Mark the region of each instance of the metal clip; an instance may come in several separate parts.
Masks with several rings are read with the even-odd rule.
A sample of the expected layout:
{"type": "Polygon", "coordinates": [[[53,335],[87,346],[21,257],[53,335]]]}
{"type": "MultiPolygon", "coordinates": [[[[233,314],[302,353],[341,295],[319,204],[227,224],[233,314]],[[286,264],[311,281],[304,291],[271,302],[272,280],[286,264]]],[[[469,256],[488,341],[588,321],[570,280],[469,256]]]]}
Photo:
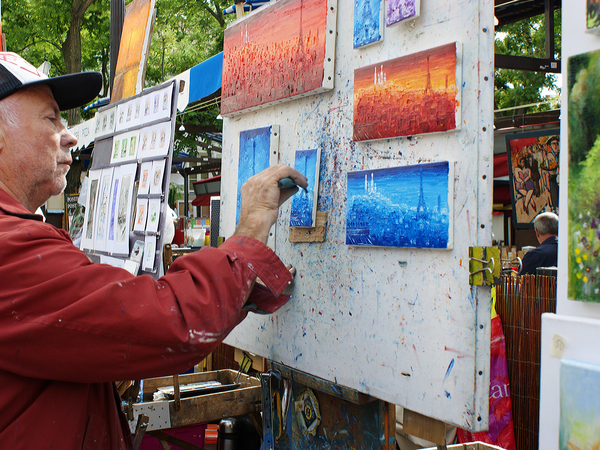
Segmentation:
{"type": "Polygon", "coordinates": [[[472,285],[491,285],[498,284],[501,276],[500,248],[496,247],[469,247],[469,283],[472,285]]]}
{"type": "Polygon", "coordinates": [[[482,263],[486,265],[491,263],[492,265],[491,270],[488,266],[470,273],[471,276],[477,273],[484,272],[482,271],[487,271],[491,274],[495,273],[494,272],[495,264],[493,257],[488,260],[483,260],[476,258],[470,258],[470,261],[476,261],[482,263]]]}

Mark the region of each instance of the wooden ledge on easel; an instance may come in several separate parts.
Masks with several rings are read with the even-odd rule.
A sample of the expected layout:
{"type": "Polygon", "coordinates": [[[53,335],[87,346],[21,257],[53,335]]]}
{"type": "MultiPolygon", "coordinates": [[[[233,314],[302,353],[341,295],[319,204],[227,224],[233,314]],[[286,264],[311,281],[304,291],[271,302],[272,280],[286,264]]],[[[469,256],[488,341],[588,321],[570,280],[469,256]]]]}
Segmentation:
{"type": "Polygon", "coordinates": [[[326,211],[317,211],[316,216],[316,222],[315,227],[310,228],[296,227],[289,227],[289,242],[297,243],[302,242],[324,242],[326,233],[327,213],[326,211]]]}

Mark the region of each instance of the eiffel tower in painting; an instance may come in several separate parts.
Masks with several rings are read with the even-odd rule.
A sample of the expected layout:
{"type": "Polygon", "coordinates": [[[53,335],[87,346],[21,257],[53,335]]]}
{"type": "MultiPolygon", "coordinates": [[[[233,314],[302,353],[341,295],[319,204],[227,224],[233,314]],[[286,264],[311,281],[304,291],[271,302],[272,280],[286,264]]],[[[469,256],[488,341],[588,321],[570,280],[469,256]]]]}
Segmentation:
{"type": "Polygon", "coordinates": [[[430,57],[428,53],[427,58],[427,79],[425,91],[426,93],[431,94],[432,90],[431,81],[430,69],[430,65],[429,61],[430,57]]]}
{"type": "Polygon", "coordinates": [[[428,214],[427,207],[425,203],[423,191],[423,169],[424,168],[420,167],[420,188],[417,209],[417,215],[416,217],[419,221],[428,219],[428,214]]]}

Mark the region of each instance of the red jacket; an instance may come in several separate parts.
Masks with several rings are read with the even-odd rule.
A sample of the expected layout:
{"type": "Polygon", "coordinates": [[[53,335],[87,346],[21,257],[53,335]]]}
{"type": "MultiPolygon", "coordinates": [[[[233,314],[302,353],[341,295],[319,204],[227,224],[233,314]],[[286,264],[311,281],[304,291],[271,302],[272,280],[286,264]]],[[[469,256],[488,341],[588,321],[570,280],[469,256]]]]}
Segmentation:
{"type": "Polygon", "coordinates": [[[128,427],[115,395],[114,381],[139,379],[184,372],[210,353],[245,316],[244,299],[257,275],[269,289],[256,285],[249,299],[259,310],[274,311],[290,297],[281,293],[292,280],[290,273],[276,255],[262,243],[251,238],[239,236],[230,237],[219,249],[206,247],[190,255],[176,259],[167,274],[158,280],[148,276],[134,277],[126,271],[106,265],[91,263],[87,256],[73,245],[67,233],[42,222],[0,188],[0,450],[25,449],[131,449],[131,441],[128,427]]]}

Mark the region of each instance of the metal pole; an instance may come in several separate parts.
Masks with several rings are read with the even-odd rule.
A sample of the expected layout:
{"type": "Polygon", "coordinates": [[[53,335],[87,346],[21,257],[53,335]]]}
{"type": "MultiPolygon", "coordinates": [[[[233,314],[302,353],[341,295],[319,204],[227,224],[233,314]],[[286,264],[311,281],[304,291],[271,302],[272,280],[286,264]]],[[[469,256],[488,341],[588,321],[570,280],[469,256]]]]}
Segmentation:
{"type": "Polygon", "coordinates": [[[553,60],[555,59],[555,48],[554,41],[555,37],[554,32],[554,19],[553,0],[545,0],[545,44],[546,58],[553,60]]]}
{"type": "Polygon", "coordinates": [[[116,68],[123,25],[125,13],[125,0],[111,0],[110,7],[111,7],[110,32],[110,90],[112,94],[112,89],[116,68]]]}

